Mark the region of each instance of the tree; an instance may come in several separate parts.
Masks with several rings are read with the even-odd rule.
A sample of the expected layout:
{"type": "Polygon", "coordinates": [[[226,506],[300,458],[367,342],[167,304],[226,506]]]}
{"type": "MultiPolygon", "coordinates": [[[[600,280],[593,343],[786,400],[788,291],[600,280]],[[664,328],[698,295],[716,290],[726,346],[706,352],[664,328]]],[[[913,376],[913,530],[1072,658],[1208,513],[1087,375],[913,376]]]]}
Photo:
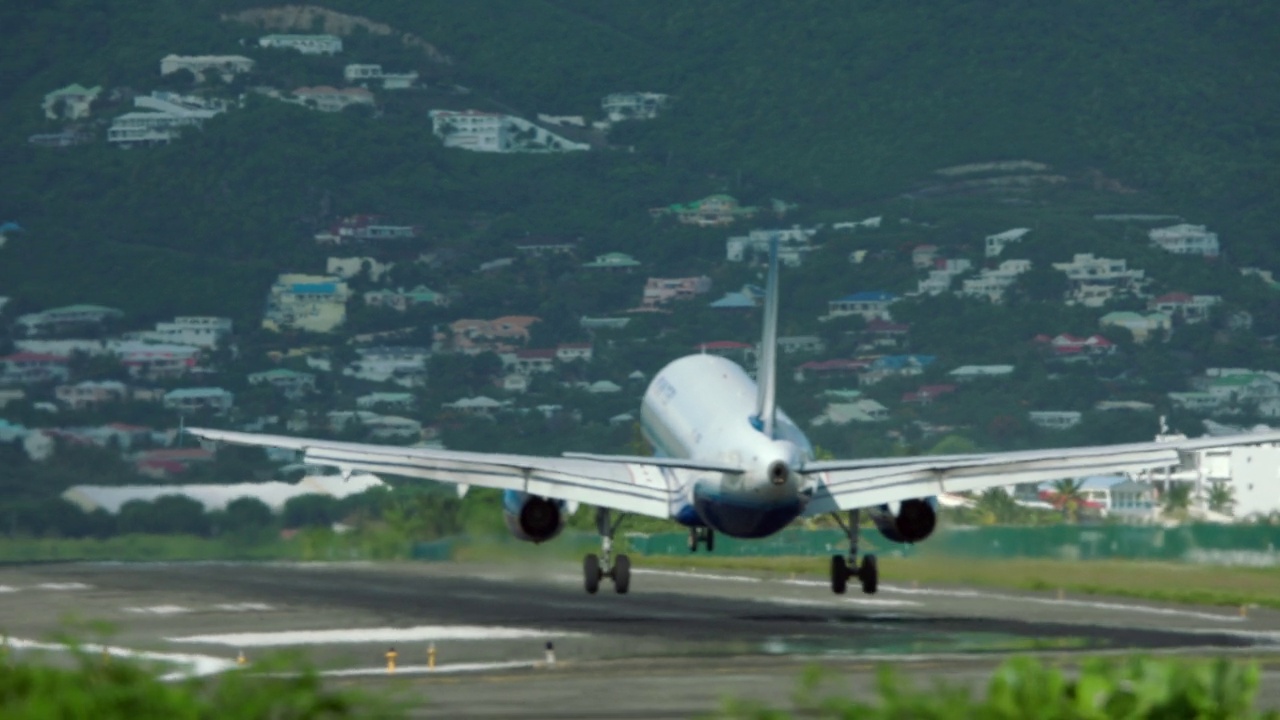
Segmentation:
{"type": "Polygon", "coordinates": [[[1207,498],[1207,506],[1210,511],[1226,514],[1230,514],[1235,504],[1234,493],[1234,489],[1225,483],[1220,481],[1212,483],[1207,498]]]}
{"type": "Polygon", "coordinates": [[[1167,517],[1180,520],[1185,520],[1191,507],[1192,497],[1190,484],[1186,483],[1171,484],[1163,499],[1162,505],[1163,512],[1167,517]]]}
{"type": "Polygon", "coordinates": [[[223,533],[251,535],[257,535],[274,527],[274,516],[269,506],[258,498],[242,497],[230,502],[219,516],[218,521],[219,528],[223,533]]]}
{"type": "Polygon", "coordinates": [[[1080,508],[1085,500],[1082,492],[1083,480],[1062,479],[1053,482],[1054,502],[1063,513],[1064,520],[1070,523],[1078,522],[1080,508]]]}

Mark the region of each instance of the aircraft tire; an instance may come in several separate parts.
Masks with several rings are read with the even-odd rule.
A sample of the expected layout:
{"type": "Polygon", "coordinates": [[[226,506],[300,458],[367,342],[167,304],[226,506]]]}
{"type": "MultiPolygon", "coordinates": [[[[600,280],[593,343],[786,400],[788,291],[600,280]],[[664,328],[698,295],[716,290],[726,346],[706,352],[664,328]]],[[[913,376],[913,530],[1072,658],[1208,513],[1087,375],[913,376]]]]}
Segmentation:
{"type": "Polygon", "coordinates": [[[602,575],[598,556],[594,554],[589,554],[585,556],[583,564],[584,578],[584,585],[585,589],[588,594],[593,594],[597,593],[602,575]]]}
{"type": "Polygon", "coordinates": [[[878,568],[876,556],[869,554],[864,557],[859,570],[859,577],[863,593],[868,595],[876,593],[878,588],[878,568]]]}
{"type": "Polygon", "coordinates": [[[847,583],[849,576],[849,569],[845,558],[841,555],[833,555],[831,559],[831,585],[832,591],[836,594],[845,594],[847,587],[847,583]]]}
{"type": "Polygon", "coordinates": [[[629,557],[624,554],[619,554],[615,560],[613,571],[613,578],[616,592],[619,594],[625,594],[629,591],[630,575],[630,564],[629,557]]]}
{"type": "Polygon", "coordinates": [[[696,552],[698,548],[698,533],[696,528],[691,528],[689,531],[688,548],[691,553],[696,552]]]}

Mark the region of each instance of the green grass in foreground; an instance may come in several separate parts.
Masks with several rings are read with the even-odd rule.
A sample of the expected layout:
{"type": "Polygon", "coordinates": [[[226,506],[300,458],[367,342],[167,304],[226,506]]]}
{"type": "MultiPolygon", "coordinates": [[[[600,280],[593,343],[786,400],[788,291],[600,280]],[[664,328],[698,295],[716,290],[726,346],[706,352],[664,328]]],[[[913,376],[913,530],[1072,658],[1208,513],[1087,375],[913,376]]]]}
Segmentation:
{"type": "MultiPolygon", "coordinates": [[[[981,560],[940,557],[884,558],[880,565],[881,582],[903,584],[917,583],[973,586],[1126,597],[1165,602],[1230,606],[1255,606],[1280,609],[1280,568],[1257,568],[1112,560],[1074,561],[1025,559],[1005,560],[981,560]]],[[[712,555],[645,556],[641,564],[652,567],[738,570],[826,577],[828,562],[826,557],[716,557],[712,555]]]]}

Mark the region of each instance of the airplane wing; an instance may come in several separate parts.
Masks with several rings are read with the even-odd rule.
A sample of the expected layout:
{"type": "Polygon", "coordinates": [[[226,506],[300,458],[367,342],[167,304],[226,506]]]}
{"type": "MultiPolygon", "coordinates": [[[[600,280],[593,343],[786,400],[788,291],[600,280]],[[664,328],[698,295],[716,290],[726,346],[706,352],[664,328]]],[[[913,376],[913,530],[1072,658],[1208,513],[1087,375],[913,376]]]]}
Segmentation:
{"type": "Polygon", "coordinates": [[[1280,431],[1261,432],[1190,440],[1185,439],[1116,445],[978,454],[824,461],[808,463],[798,471],[809,479],[804,492],[810,497],[804,513],[808,515],[878,506],[882,504],[949,493],[972,491],[1025,482],[1038,482],[1103,473],[1135,472],[1177,466],[1181,461],[1181,453],[1204,449],[1280,442],[1280,431]]]}
{"type": "Polygon", "coordinates": [[[187,432],[205,440],[241,445],[283,448],[302,452],[304,463],[338,468],[345,473],[357,471],[439,481],[456,484],[518,491],[549,498],[582,503],[661,518],[672,517],[681,473],[696,471],[742,472],[739,468],[667,458],[617,457],[604,456],[548,457],[454,451],[352,443],[188,427],[187,432]]]}

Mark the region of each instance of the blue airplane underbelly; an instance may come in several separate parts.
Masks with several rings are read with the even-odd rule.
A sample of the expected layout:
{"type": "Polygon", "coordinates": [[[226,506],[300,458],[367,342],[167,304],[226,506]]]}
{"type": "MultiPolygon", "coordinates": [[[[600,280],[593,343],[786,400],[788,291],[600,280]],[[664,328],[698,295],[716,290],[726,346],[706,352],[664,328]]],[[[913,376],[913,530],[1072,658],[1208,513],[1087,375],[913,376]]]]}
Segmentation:
{"type": "Polygon", "coordinates": [[[799,500],[777,503],[763,503],[722,496],[699,496],[695,494],[693,508],[704,525],[726,535],[739,538],[760,538],[770,536],[786,527],[801,513],[802,507],[799,500]]]}

